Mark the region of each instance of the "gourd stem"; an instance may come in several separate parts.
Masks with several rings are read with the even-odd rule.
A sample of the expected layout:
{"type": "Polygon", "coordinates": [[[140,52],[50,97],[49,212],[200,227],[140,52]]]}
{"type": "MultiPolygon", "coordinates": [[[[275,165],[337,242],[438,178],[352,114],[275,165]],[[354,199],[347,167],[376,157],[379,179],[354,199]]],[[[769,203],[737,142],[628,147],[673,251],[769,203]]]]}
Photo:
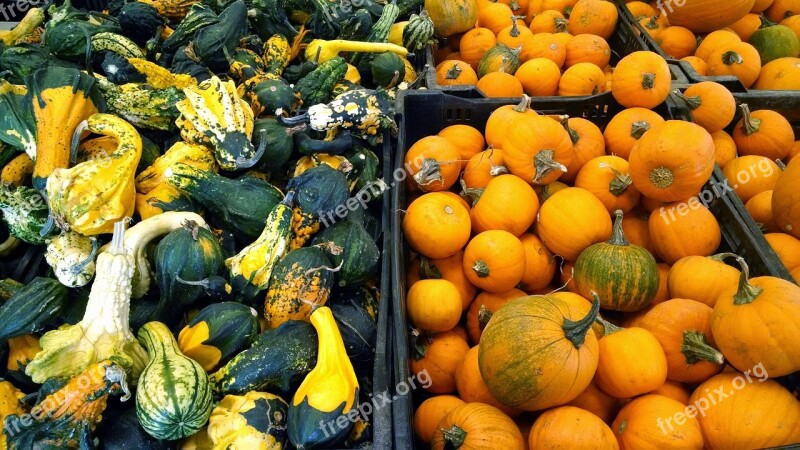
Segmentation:
{"type": "Polygon", "coordinates": [[[556,18],[554,19],[555,25],[555,29],[557,33],[561,32],[565,32],[567,29],[568,21],[565,19],[560,18],[556,18]]]}
{"type": "Polygon", "coordinates": [[[479,329],[482,330],[486,327],[489,321],[493,315],[492,311],[488,310],[485,305],[482,304],[479,310],[478,315],[478,321],[479,329]]]}
{"type": "Polygon", "coordinates": [[[580,137],[576,131],[570,127],[568,122],[569,116],[565,115],[560,116],[560,121],[562,125],[569,135],[573,144],[574,145],[578,143],[580,137]]]}
{"type": "Polygon", "coordinates": [[[412,176],[419,186],[426,186],[435,182],[443,182],[443,178],[441,174],[439,161],[431,158],[425,158],[419,171],[412,176]]]}
{"type": "Polygon", "coordinates": [[[598,317],[600,302],[599,298],[596,293],[593,292],[593,299],[592,306],[589,312],[584,318],[577,321],[573,321],[565,318],[564,323],[562,326],[566,338],[571,341],[575,348],[578,349],[583,345],[586,335],[591,328],[593,324],[598,317]]]}
{"type": "Polygon", "coordinates": [[[475,263],[472,268],[478,277],[483,278],[490,276],[490,270],[488,266],[484,260],[478,259],[475,263]]]}
{"type": "Polygon", "coordinates": [[[640,139],[643,134],[650,129],[650,124],[645,121],[638,121],[632,123],[630,136],[636,139],[640,139]]]}
{"type": "Polygon", "coordinates": [[[537,184],[550,173],[556,170],[566,173],[567,169],[564,165],[558,162],[554,159],[555,155],[555,151],[552,149],[542,149],[533,157],[533,163],[535,170],[535,175],[532,181],[537,184]]]}
{"type": "Polygon", "coordinates": [[[421,332],[418,329],[412,328],[410,332],[410,337],[412,348],[412,357],[417,360],[424,358],[427,352],[427,345],[430,341],[427,335],[421,332]]]}
{"type": "Polygon", "coordinates": [[[259,130],[260,141],[255,153],[251,158],[244,158],[238,157],[235,161],[235,170],[248,169],[252,167],[260,160],[264,153],[266,149],[267,134],[267,130],[261,129],[263,130],[259,130]]]}
{"type": "Polygon", "coordinates": [[[307,113],[298,115],[294,117],[283,117],[283,108],[278,108],[275,113],[277,121],[285,126],[290,127],[296,126],[302,124],[306,124],[310,123],[310,115],[307,113]]]}
{"type": "Polygon", "coordinates": [[[519,16],[512,14],[511,18],[512,22],[512,28],[509,33],[511,37],[517,37],[521,34],[520,33],[517,23],[518,19],[524,18],[524,16],[519,16]]]}
{"type": "Polygon", "coordinates": [[[108,250],[109,253],[115,255],[120,255],[125,253],[124,241],[125,227],[127,220],[123,219],[114,223],[113,235],[112,239],[111,244],[108,250]]]}
{"type": "Polygon", "coordinates": [[[521,101],[516,105],[512,109],[517,112],[522,113],[526,112],[529,108],[530,103],[531,99],[530,97],[524,94],[523,95],[521,101]]]}
{"type": "Polygon", "coordinates": [[[763,289],[759,287],[751,285],[748,281],[749,277],[749,267],[743,258],[738,256],[736,259],[741,268],[741,272],[738,291],[736,293],[733,298],[733,305],[739,305],[748,304],[754,301],[763,291],[763,289]]]}
{"type": "Polygon", "coordinates": [[[649,73],[644,73],[642,77],[642,88],[646,90],[653,89],[655,85],[656,77],[657,76],[653,73],[647,72],[649,73]]]}
{"type": "Polygon", "coordinates": [[[622,195],[632,183],[632,177],[628,174],[623,173],[614,167],[604,163],[602,163],[601,166],[609,169],[616,175],[609,183],[609,192],[618,197],[622,195]]]}
{"type": "Polygon", "coordinates": [[[614,212],[615,218],[613,226],[612,236],[608,242],[609,244],[619,246],[626,246],[630,245],[625,237],[622,225],[623,217],[623,212],[619,209],[614,212]]]}
{"type": "Polygon", "coordinates": [[[88,124],[87,120],[83,120],[83,121],[79,123],[73,133],[70,151],[70,164],[76,164],[77,160],[78,151],[82,133],[88,129],[88,124]]]}
{"type": "Polygon", "coordinates": [[[707,257],[715,261],[724,262],[724,259],[729,258],[738,258],[738,255],[728,252],[722,252],[724,253],[720,253],[709,256],[707,257]]]}
{"type": "Polygon", "coordinates": [[[599,323],[603,328],[603,337],[623,330],[624,328],[620,327],[609,322],[602,318],[599,315],[596,319],[596,323],[599,323]]]}
{"type": "Polygon", "coordinates": [[[705,334],[698,331],[684,331],[683,336],[683,341],[681,349],[687,364],[694,364],[702,361],[706,361],[722,365],[724,362],[724,357],[722,353],[708,344],[705,334]]]}
{"type": "Polygon", "coordinates": [[[93,262],[96,255],[99,249],[99,245],[98,241],[96,237],[90,238],[92,245],[92,249],[90,253],[86,259],[79,263],[75,265],[71,268],[71,273],[75,275],[80,274],[86,266],[93,262]]]}
{"type": "Polygon", "coordinates": [[[742,125],[743,131],[746,136],[749,136],[759,131],[761,124],[761,119],[756,118],[752,117],[749,107],[745,102],[739,105],[742,115],[742,125]]]}
{"type": "Polygon", "coordinates": [[[453,450],[458,449],[463,445],[466,439],[467,433],[456,425],[453,425],[450,429],[446,430],[445,429],[441,429],[444,436],[444,448],[448,450],[453,449],[453,450]]]}
{"type": "Polygon", "coordinates": [[[723,63],[727,65],[739,64],[743,64],[744,61],[741,55],[733,51],[728,51],[723,54],[721,58],[723,63]]]}
{"type": "Polygon", "coordinates": [[[675,95],[686,103],[690,110],[694,110],[702,105],[702,98],[699,96],[690,96],[692,97],[687,96],[678,90],[676,89],[674,92],[675,95]]]}
{"type": "Polygon", "coordinates": [[[480,188],[466,188],[462,191],[461,195],[470,197],[472,200],[472,204],[473,206],[479,201],[485,190],[486,189],[480,188]]]}
{"type": "Polygon", "coordinates": [[[463,70],[461,68],[459,63],[455,63],[447,72],[445,78],[445,79],[450,80],[455,80],[459,78],[463,70]]]}
{"type": "Polygon", "coordinates": [[[184,280],[177,274],[175,274],[176,280],[177,281],[182,284],[194,286],[199,286],[204,288],[208,288],[209,284],[208,279],[205,279],[197,281],[190,281],[184,280]]]}
{"type": "Polygon", "coordinates": [[[782,161],[780,159],[776,159],[775,162],[781,171],[785,171],[786,169],[786,164],[782,161]]]}
{"type": "Polygon", "coordinates": [[[442,275],[439,269],[434,265],[430,263],[428,257],[420,256],[420,272],[422,276],[426,279],[441,279],[442,275]]]}
{"type": "Polygon", "coordinates": [[[761,23],[759,27],[759,29],[765,28],[776,25],[776,23],[771,21],[767,18],[762,15],[758,17],[760,17],[761,23]]]}

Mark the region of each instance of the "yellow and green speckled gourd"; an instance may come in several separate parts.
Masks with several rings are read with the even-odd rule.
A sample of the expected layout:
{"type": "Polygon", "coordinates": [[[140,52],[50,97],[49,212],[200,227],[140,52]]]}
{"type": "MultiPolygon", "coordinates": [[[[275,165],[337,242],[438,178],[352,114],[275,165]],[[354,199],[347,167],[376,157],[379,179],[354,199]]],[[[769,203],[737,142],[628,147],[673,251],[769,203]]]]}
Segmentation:
{"type": "Polygon", "coordinates": [[[146,347],[150,359],[140,377],[136,398],[136,410],[139,421],[145,431],[157,439],[174,440],[185,438],[199,431],[205,424],[211,413],[213,400],[211,388],[205,371],[197,362],[181,353],[178,344],[167,326],[159,322],[148,322],[138,331],[139,341],[146,347]]]}

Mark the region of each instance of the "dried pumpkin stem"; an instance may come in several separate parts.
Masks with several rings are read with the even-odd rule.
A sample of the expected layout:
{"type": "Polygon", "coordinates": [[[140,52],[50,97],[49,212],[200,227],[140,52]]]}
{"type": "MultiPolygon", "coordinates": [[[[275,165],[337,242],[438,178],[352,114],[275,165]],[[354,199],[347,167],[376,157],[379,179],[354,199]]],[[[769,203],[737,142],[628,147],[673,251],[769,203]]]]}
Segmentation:
{"type": "Polygon", "coordinates": [[[648,72],[643,74],[642,79],[642,85],[643,89],[653,89],[655,85],[656,78],[656,74],[648,72]]]}
{"type": "Polygon", "coordinates": [[[651,128],[650,124],[645,121],[637,121],[632,123],[630,136],[636,139],[640,139],[643,134],[651,128]]]}
{"type": "Polygon", "coordinates": [[[739,256],[733,253],[727,252],[722,252],[724,253],[720,253],[713,255],[707,257],[709,258],[716,261],[723,262],[727,258],[738,258],[739,256]]]}
{"type": "Polygon", "coordinates": [[[533,157],[533,163],[535,170],[535,175],[533,181],[534,183],[538,183],[550,173],[556,170],[566,173],[567,169],[564,165],[558,162],[554,158],[556,152],[552,149],[542,149],[533,157]]]}
{"type": "Polygon", "coordinates": [[[488,266],[484,260],[478,259],[475,263],[472,268],[475,273],[476,273],[478,277],[483,278],[490,276],[490,270],[488,266]]]}
{"type": "Polygon", "coordinates": [[[578,143],[580,136],[575,130],[570,127],[568,122],[569,116],[565,115],[560,116],[560,121],[565,130],[567,131],[573,144],[574,145],[578,143]]]}
{"type": "Polygon", "coordinates": [[[463,446],[464,442],[466,438],[467,434],[464,430],[455,425],[453,425],[449,430],[441,429],[444,436],[444,442],[445,440],[444,449],[457,449],[463,446]]]}
{"type": "Polygon", "coordinates": [[[685,102],[690,110],[694,110],[698,108],[702,105],[702,98],[699,96],[687,96],[678,90],[677,89],[673,92],[676,96],[685,102]]]}
{"type": "Polygon", "coordinates": [[[517,23],[518,19],[522,19],[526,16],[521,16],[513,15],[513,13],[511,17],[512,23],[512,28],[509,33],[511,37],[517,37],[521,34],[520,33],[517,23]]]}
{"type": "Polygon", "coordinates": [[[659,167],[654,169],[650,172],[649,181],[655,186],[661,189],[665,189],[669,187],[673,184],[674,180],[674,176],[673,171],[665,167],[659,167]]]}
{"type": "Polygon", "coordinates": [[[759,131],[761,124],[761,119],[756,118],[752,117],[749,107],[746,103],[743,103],[738,106],[741,111],[743,119],[742,120],[742,129],[745,135],[749,136],[759,131]]]}
{"type": "Polygon", "coordinates": [[[723,54],[721,58],[723,63],[727,65],[740,64],[744,63],[742,56],[738,53],[734,51],[728,51],[723,54]]]}
{"type": "Polygon", "coordinates": [[[429,258],[422,256],[420,258],[420,273],[424,279],[441,279],[442,277],[441,271],[434,265],[430,263],[429,258]]]}
{"type": "Polygon", "coordinates": [[[607,336],[620,331],[624,329],[623,327],[620,327],[611,323],[599,316],[594,321],[599,324],[603,327],[603,336],[607,336]]]}
{"type": "Polygon", "coordinates": [[[684,331],[683,336],[683,341],[681,350],[684,355],[687,364],[694,364],[702,361],[706,361],[718,364],[724,364],[724,356],[720,351],[709,345],[704,333],[697,331],[684,331]]]}
{"type": "Polygon", "coordinates": [[[555,25],[555,29],[557,33],[560,32],[565,32],[567,29],[568,22],[566,19],[560,18],[556,18],[554,19],[555,25]]]}
{"type": "Polygon", "coordinates": [[[478,325],[480,330],[486,329],[485,328],[493,315],[492,311],[488,310],[485,305],[482,304],[479,310],[478,315],[478,325]]]}
{"type": "Polygon", "coordinates": [[[450,80],[455,80],[459,78],[463,70],[461,68],[459,63],[456,63],[448,70],[445,76],[445,79],[450,80]]]}
{"type": "Polygon", "coordinates": [[[607,164],[603,163],[601,166],[609,169],[615,174],[615,178],[610,181],[609,186],[609,191],[614,195],[618,197],[622,195],[632,183],[632,177],[628,174],[623,173],[617,169],[607,164]]]}
{"type": "Polygon", "coordinates": [[[521,100],[518,104],[513,107],[513,110],[519,113],[523,113],[527,111],[529,109],[530,101],[531,103],[531,98],[527,95],[523,94],[521,100]]]}
{"type": "Polygon", "coordinates": [[[626,246],[630,245],[630,244],[625,237],[622,225],[623,219],[623,214],[622,210],[617,209],[614,213],[615,217],[612,234],[610,239],[608,242],[609,244],[619,246],[626,246]]]}
{"type": "Polygon", "coordinates": [[[582,319],[575,321],[565,319],[562,328],[567,339],[571,341],[575,348],[578,349],[583,345],[586,335],[591,328],[593,324],[598,317],[599,308],[600,304],[600,300],[596,293],[593,292],[593,299],[592,306],[588,314],[582,319]]]}
{"type": "Polygon", "coordinates": [[[437,160],[429,158],[425,158],[419,171],[413,175],[413,178],[418,185],[425,186],[436,182],[443,183],[443,178],[440,169],[440,165],[437,160]]]}
{"type": "Polygon", "coordinates": [[[751,285],[748,281],[749,277],[749,267],[743,258],[737,256],[736,259],[741,268],[741,272],[738,291],[733,298],[734,305],[739,305],[748,304],[754,301],[763,291],[763,289],[759,287],[751,285]]]}

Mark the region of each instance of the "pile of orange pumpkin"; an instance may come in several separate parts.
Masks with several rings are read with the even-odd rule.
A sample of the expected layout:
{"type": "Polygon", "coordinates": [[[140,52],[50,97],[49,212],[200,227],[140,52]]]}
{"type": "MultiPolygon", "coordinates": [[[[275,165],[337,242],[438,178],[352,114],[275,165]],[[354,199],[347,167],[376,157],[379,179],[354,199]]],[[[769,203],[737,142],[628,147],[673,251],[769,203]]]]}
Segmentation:
{"type": "MultiPolygon", "coordinates": [[[[587,119],[537,114],[524,97],[520,104],[500,107],[490,117],[484,130],[456,124],[412,144],[405,157],[410,196],[401,227],[414,256],[408,263],[406,309],[412,332],[411,373],[429,373],[428,397],[416,409],[413,426],[417,437],[434,448],[762,448],[800,442],[800,402],[773,378],[800,371],[800,287],[780,278],[750,277],[745,260],[732,254],[713,255],[722,240],[716,217],[695,198],[728,148],[716,144],[715,135],[734,118],[735,106],[722,110],[731,93],[713,82],[683,92],[688,97],[701,96],[701,105],[693,110],[695,123],[665,119],[645,107],[631,106],[615,115],[603,129],[587,119]],[[697,414],[712,391],[735,392],[697,414]]],[[[800,196],[787,188],[784,219],[800,231],[800,196]]],[[[800,162],[793,162],[784,176],[796,186],[800,162]]],[[[744,154],[747,142],[735,133],[731,138],[744,154]]]]}
{"type": "Polygon", "coordinates": [[[800,90],[800,15],[800,2],[793,0],[733,0],[724,4],[703,0],[694,0],[683,5],[669,0],[647,3],[637,0],[626,2],[627,7],[645,31],[666,54],[674,58],[686,60],[700,76],[736,76],[746,88],[776,90],[800,90]]]}
{"type": "Polygon", "coordinates": [[[580,96],[596,94],[610,89],[612,69],[609,64],[612,52],[607,41],[615,31],[618,19],[616,4],[605,0],[450,0],[426,2],[426,8],[437,26],[436,31],[439,38],[446,38],[447,43],[439,46],[435,52],[437,84],[441,86],[462,85],[475,85],[488,97],[518,97],[524,93],[533,96],[580,96]]]}

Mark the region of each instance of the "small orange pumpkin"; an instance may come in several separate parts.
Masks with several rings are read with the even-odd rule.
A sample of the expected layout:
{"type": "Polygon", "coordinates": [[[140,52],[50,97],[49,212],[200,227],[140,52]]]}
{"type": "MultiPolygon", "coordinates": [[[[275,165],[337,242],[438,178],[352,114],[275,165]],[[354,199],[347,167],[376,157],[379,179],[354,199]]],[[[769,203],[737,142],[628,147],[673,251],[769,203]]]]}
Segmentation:
{"type": "Polygon", "coordinates": [[[430,443],[436,430],[438,423],[451,411],[457,407],[467,403],[454,395],[437,395],[424,400],[416,410],[414,416],[413,428],[416,435],[419,439],[426,443],[430,443]]]}
{"type": "Polygon", "coordinates": [[[775,232],[779,231],[778,227],[775,221],[772,206],[772,200],[773,190],[768,190],[757,194],[747,201],[745,207],[748,212],[758,225],[763,232],[775,232]]]}
{"type": "Polygon", "coordinates": [[[415,200],[409,205],[403,220],[403,229],[405,237],[415,251],[430,258],[444,258],[454,255],[468,243],[471,230],[471,225],[468,211],[457,201],[447,195],[440,193],[429,193],[423,195],[415,200]]]}
{"type": "Polygon", "coordinates": [[[656,9],[648,4],[642,1],[634,0],[635,1],[626,2],[625,6],[627,7],[631,14],[637,21],[643,18],[648,17],[655,16],[657,13],[656,9]]]}
{"type": "Polygon", "coordinates": [[[666,120],[658,114],[646,108],[641,108],[636,107],[623,110],[618,113],[610,120],[605,129],[604,133],[604,137],[606,144],[606,153],[618,156],[624,159],[628,159],[631,151],[638,140],[651,128],[656,125],[663,123],[666,120]]]}
{"type": "Polygon", "coordinates": [[[757,110],[751,112],[747,104],[739,104],[742,116],[734,129],[732,135],[738,151],[740,155],[758,155],[766,157],[771,160],[788,158],[794,143],[794,132],[788,120],[780,114],[771,110],[757,110]]]}
{"type": "Polygon", "coordinates": [[[508,174],[494,177],[483,190],[467,190],[467,194],[473,195],[475,199],[470,213],[472,226],[475,233],[479,233],[489,230],[504,230],[516,236],[522,235],[533,223],[539,208],[539,203],[535,192],[530,185],[517,176],[508,174]]]}
{"type": "Polygon", "coordinates": [[[571,35],[590,34],[606,39],[610,38],[613,34],[617,26],[618,16],[617,8],[614,3],[603,0],[578,0],[570,12],[567,30],[571,35]]]}
{"type": "Polygon", "coordinates": [[[586,96],[598,94],[604,92],[605,88],[605,74],[597,65],[590,63],[585,62],[575,64],[564,71],[559,81],[558,96],[586,96]]]}
{"type": "Polygon", "coordinates": [[[653,108],[659,105],[668,97],[671,84],[671,74],[666,61],[656,53],[645,51],[636,51],[622,58],[618,63],[615,69],[611,87],[612,94],[619,103],[626,107],[636,107],[653,108]]]}
{"type": "Polygon", "coordinates": [[[715,30],[704,37],[698,46],[695,52],[695,56],[705,61],[708,61],[711,55],[717,48],[735,43],[742,42],[738,35],[730,30],[715,30]]]}
{"type": "Polygon", "coordinates": [[[661,34],[666,28],[670,26],[665,16],[657,13],[648,17],[643,17],[639,19],[639,23],[647,34],[654,40],[658,40],[661,34]]]}
{"type": "Polygon", "coordinates": [[[575,181],[575,187],[581,188],[590,192],[600,200],[610,214],[619,209],[626,213],[630,211],[638,204],[640,193],[632,184],[628,162],[619,157],[606,155],[595,158],[586,163],[580,171],[575,181]]]}
{"type": "Polygon", "coordinates": [[[676,93],[689,107],[694,122],[706,129],[710,134],[721,130],[730,124],[736,114],[736,104],[733,96],[728,89],[718,83],[709,81],[704,81],[688,87],[682,94],[676,93]]]}
{"type": "Polygon", "coordinates": [[[453,283],[442,279],[425,279],[415,283],[410,287],[407,297],[407,314],[412,324],[422,330],[434,332],[446,331],[452,329],[459,321],[462,309],[462,303],[461,294],[453,283]]]}
{"type": "Polygon", "coordinates": [[[484,95],[491,98],[518,97],[522,96],[524,92],[521,82],[511,74],[500,71],[501,72],[490,72],[480,78],[476,86],[484,95]]]}
{"type": "Polygon", "coordinates": [[[704,446],[703,434],[696,415],[685,414],[687,406],[671,398],[660,395],[649,394],[634,399],[622,408],[611,426],[612,430],[616,435],[620,448],[631,449],[650,448],[654,449],[663,448],[702,450],[704,446]],[[674,419],[679,414],[683,415],[686,419],[679,422],[674,419]]]}
{"type": "Polygon", "coordinates": [[[475,85],[478,81],[477,75],[474,69],[467,63],[455,59],[442,61],[436,68],[436,83],[441,86],[464,85],[475,85]]]}
{"type": "Polygon", "coordinates": [[[512,24],[502,29],[497,35],[497,42],[501,43],[511,48],[515,48],[522,45],[528,39],[534,35],[527,27],[523,20],[521,20],[521,16],[514,16],[515,19],[512,24]]]}
{"type": "Polygon", "coordinates": [[[575,261],[582,251],[594,243],[605,241],[610,238],[612,229],[611,219],[603,204],[592,193],[580,188],[566,188],[555,193],[543,203],[540,209],[537,230],[539,236],[547,247],[555,254],[561,256],[569,261],[575,261]]]}
{"type": "Polygon", "coordinates": [[[595,381],[600,388],[611,396],[621,399],[629,398],[655,390],[665,382],[667,375],[667,359],[661,346],[653,334],[643,328],[636,327],[628,328],[621,328],[604,321],[604,335],[599,341],[599,362],[595,376],[595,381]]]}
{"type": "Polygon", "coordinates": [[[697,45],[696,37],[692,31],[687,28],[679,26],[669,26],[661,32],[657,41],[663,51],[674,59],[678,59],[693,55],[696,49],[697,45]]]}
{"type": "Polygon", "coordinates": [[[469,337],[471,342],[476,345],[480,342],[480,336],[494,313],[507,303],[515,299],[526,296],[526,293],[515,288],[508,291],[500,293],[493,293],[486,291],[481,292],[477,295],[467,311],[466,320],[469,337]]]}
{"type": "Polygon", "coordinates": [[[750,155],[746,155],[735,159],[726,164],[723,168],[723,172],[729,183],[733,189],[741,199],[744,204],[756,195],[762,192],[774,189],[782,173],[778,165],[769,158],[764,156],[750,155]]]}
{"type": "Polygon", "coordinates": [[[599,417],[588,411],[572,406],[561,406],[542,413],[536,420],[529,434],[528,444],[530,448],[571,448],[594,449],[618,449],[619,447],[613,432],[599,417]]]}
{"type": "Polygon", "coordinates": [[[457,182],[461,167],[459,149],[445,138],[437,136],[428,136],[417,141],[407,152],[405,158],[405,164],[408,169],[409,178],[414,185],[425,192],[443,191],[447,190],[457,182]]]}
{"type": "Polygon", "coordinates": [[[680,298],[691,299],[705,304],[712,308],[721,294],[737,284],[740,276],[739,270],[723,262],[724,258],[731,255],[723,253],[707,257],[703,256],[687,256],[677,261],[670,269],[666,280],[669,293],[672,298],[680,298]]]}
{"type": "Polygon", "coordinates": [[[761,58],[756,48],[749,44],[744,42],[739,42],[731,44],[719,46],[708,56],[708,74],[711,76],[718,76],[731,75],[737,77],[746,88],[750,88],[755,82],[759,76],[761,69],[761,58]]]}
{"type": "Polygon", "coordinates": [[[756,81],[751,88],[761,90],[800,90],[800,58],[786,57],[773,60],[763,66],[756,81]]]}
{"type": "Polygon", "coordinates": [[[446,139],[458,148],[462,169],[465,167],[470,158],[484,150],[486,145],[483,135],[480,131],[468,125],[458,124],[449,126],[440,131],[437,135],[446,139]]]}
{"type": "Polygon", "coordinates": [[[520,116],[508,125],[508,133],[502,145],[506,166],[511,173],[530,183],[537,184],[547,184],[558,179],[567,169],[573,158],[572,141],[567,131],[556,121],[548,117],[536,116],[520,116]]]}
{"type": "Polygon", "coordinates": [[[663,261],[669,264],[674,264],[683,257],[696,255],[701,256],[709,256],[718,248],[721,241],[721,232],[719,224],[712,213],[694,197],[688,200],[668,204],[652,211],[649,220],[650,234],[658,257],[663,261]]]}
{"type": "Polygon", "coordinates": [[[761,16],[756,13],[748,13],[743,17],[727,27],[737,34],[742,41],[748,41],[752,34],[761,27],[762,23],[761,16]]]}
{"type": "Polygon", "coordinates": [[[718,166],[723,167],[729,162],[737,157],[737,150],[735,142],[731,136],[725,130],[719,130],[711,134],[715,149],[715,162],[718,166]]]}
{"type": "Polygon", "coordinates": [[[561,76],[561,72],[558,65],[550,59],[540,57],[529,60],[522,64],[514,75],[521,83],[525,94],[532,96],[555,96],[558,92],[558,87],[561,76]]]}
{"type": "Polygon", "coordinates": [[[500,149],[489,148],[489,149],[472,156],[467,163],[462,174],[462,179],[464,187],[468,189],[480,189],[485,188],[492,179],[500,175],[509,173],[504,164],[503,153],[500,149]]]}
{"type": "Polygon", "coordinates": [[[470,65],[473,70],[477,70],[478,63],[486,52],[495,46],[497,42],[495,35],[492,31],[487,28],[477,27],[466,32],[461,39],[461,44],[460,56],[462,60],[470,65]]]}
{"type": "Polygon", "coordinates": [[[450,331],[429,335],[424,333],[416,339],[411,349],[410,367],[414,374],[426,371],[431,382],[426,391],[436,394],[448,394],[456,391],[455,376],[458,367],[469,349],[467,342],[455,332],[450,331]]]}
{"type": "Polygon", "coordinates": [[[707,76],[708,72],[708,65],[706,61],[696,56],[690,56],[682,58],[680,60],[687,62],[696,73],[697,75],[702,76],[707,76]]]}
{"type": "Polygon", "coordinates": [[[511,129],[511,125],[519,116],[530,117],[538,117],[538,114],[530,108],[530,98],[526,96],[521,96],[520,102],[515,105],[508,105],[502,106],[494,110],[490,115],[486,123],[485,132],[486,141],[488,145],[497,149],[502,149],[506,137],[511,129]]]}
{"type": "Polygon", "coordinates": [[[800,4],[795,0],[774,0],[764,12],[764,16],[771,21],[776,23],[782,21],[783,19],[791,16],[800,14],[800,4]]]}
{"type": "Polygon", "coordinates": [[[464,252],[463,267],[468,279],[477,287],[484,290],[497,293],[507,291],[515,287],[521,280],[525,270],[525,251],[519,239],[509,232],[502,230],[489,230],[478,234],[468,243],[464,252]]]}
{"type": "Polygon", "coordinates": [[[586,119],[577,117],[569,118],[562,116],[561,123],[569,134],[573,144],[573,159],[567,167],[567,172],[561,176],[562,181],[570,182],[574,181],[582,167],[589,161],[605,154],[605,143],[603,135],[599,128],[592,122],[586,119]]]}
{"type": "Polygon", "coordinates": [[[539,33],[554,33],[566,31],[568,22],[563,13],[556,10],[545,10],[534,16],[528,26],[529,28],[535,35],[539,33]]]}
{"type": "Polygon", "coordinates": [[[429,259],[422,257],[421,260],[423,271],[427,275],[423,278],[440,278],[449,281],[455,285],[459,292],[462,303],[461,307],[462,311],[467,309],[471,303],[475,295],[477,289],[468,280],[463,270],[463,251],[459,251],[448,258],[438,259],[429,259]]]}
{"type": "Polygon", "coordinates": [[[770,246],[776,253],[781,261],[788,270],[793,270],[800,266],[800,240],[795,238],[789,234],[777,232],[778,233],[766,233],[764,236],[770,246]]]}
{"type": "Polygon", "coordinates": [[[526,264],[524,273],[519,286],[527,292],[532,292],[547,287],[552,280],[556,270],[556,262],[554,256],[547,248],[537,235],[530,233],[526,233],[520,236],[520,240],[526,253],[526,264]]]}
{"type": "MultiPolygon", "coordinates": [[[[571,38],[566,45],[566,50],[565,67],[568,68],[582,62],[586,62],[594,64],[599,67],[605,67],[609,64],[611,53],[610,48],[606,40],[601,37],[590,34],[578,34],[571,38]]],[[[607,3],[605,0],[588,0],[591,1],[597,1],[607,3]]]]}
{"type": "Polygon", "coordinates": [[[525,446],[524,440],[516,424],[506,415],[495,407],[482,403],[475,402],[460,406],[449,412],[438,425],[433,437],[431,446],[431,450],[440,450],[460,448],[465,450],[485,448],[488,444],[493,448],[499,448],[511,450],[523,450],[525,446]]]}
{"type": "Polygon", "coordinates": [[[539,58],[546,58],[551,60],[560,68],[564,65],[566,57],[566,43],[560,41],[558,37],[561,33],[548,33],[542,32],[534,35],[524,41],[520,57],[522,61],[527,61],[539,58]]]}
{"type": "Polygon", "coordinates": [[[509,6],[500,2],[489,1],[483,3],[478,12],[478,26],[480,27],[489,29],[495,36],[506,27],[512,25],[512,20],[511,18],[514,14],[509,6]]]}

